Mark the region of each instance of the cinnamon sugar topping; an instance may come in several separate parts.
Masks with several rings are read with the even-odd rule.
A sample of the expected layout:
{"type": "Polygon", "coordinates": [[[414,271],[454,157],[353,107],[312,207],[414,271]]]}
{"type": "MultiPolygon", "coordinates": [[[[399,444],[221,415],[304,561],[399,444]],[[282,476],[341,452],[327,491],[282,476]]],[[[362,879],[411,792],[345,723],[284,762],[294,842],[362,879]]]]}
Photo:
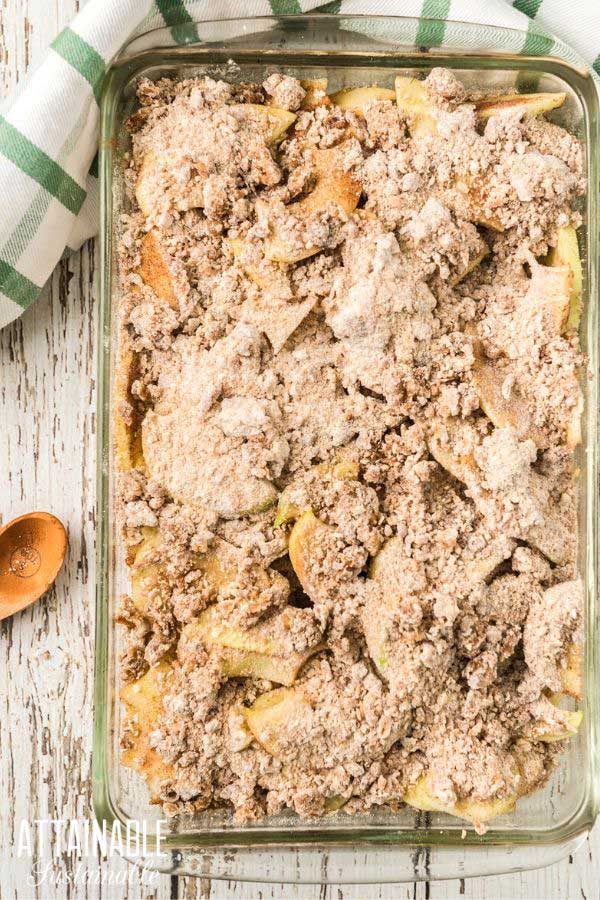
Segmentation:
{"type": "Polygon", "coordinates": [[[581,406],[579,375],[585,365],[573,317],[573,275],[568,263],[549,265],[560,231],[580,224],[574,205],[584,190],[580,145],[565,129],[516,108],[481,117],[453,73],[436,68],[417,89],[426,112],[366,93],[340,106],[291,76],[275,73],[260,84],[233,85],[207,78],[140,82],[126,177],[131,201],[120,234],[122,386],[117,406],[120,510],[133,587],[119,614],[128,635],[123,655],[128,763],[143,773],[168,814],[226,806],[240,822],[291,808],[303,816],[360,812],[381,804],[422,803],[481,823],[545,781],[572,721],[554,704],[581,636],[582,587],[576,572],[576,499],[573,458],[581,406]]]}

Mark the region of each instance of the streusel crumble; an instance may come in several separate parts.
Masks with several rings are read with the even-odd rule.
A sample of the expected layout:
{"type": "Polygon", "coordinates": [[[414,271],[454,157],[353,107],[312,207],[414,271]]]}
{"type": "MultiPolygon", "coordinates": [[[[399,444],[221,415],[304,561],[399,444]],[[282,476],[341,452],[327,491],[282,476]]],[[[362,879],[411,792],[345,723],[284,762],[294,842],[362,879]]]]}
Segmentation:
{"type": "Polygon", "coordinates": [[[291,808],[304,817],[402,803],[468,818],[478,827],[544,783],[582,714],[565,708],[560,697],[580,697],[582,585],[576,574],[576,496],[573,453],[580,440],[582,354],[577,335],[581,289],[576,203],[585,188],[578,140],[544,117],[565,95],[471,96],[450,71],[434,68],[424,82],[398,76],[394,90],[374,86],[327,93],[327,84],[273,73],[261,84],[231,84],[210,79],[140,81],[126,174],[131,210],[122,217],[119,254],[122,289],[115,431],[121,517],[133,585],[118,614],[128,636],[123,656],[123,762],[142,773],[168,814],[227,806],[239,822],[291,808]]]}

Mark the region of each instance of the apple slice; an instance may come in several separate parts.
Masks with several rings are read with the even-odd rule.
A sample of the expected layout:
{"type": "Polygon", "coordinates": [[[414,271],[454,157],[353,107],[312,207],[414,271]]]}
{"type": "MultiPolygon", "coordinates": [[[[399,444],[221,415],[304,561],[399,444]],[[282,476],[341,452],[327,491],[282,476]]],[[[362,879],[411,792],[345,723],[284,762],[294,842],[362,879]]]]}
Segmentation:
{"type": "Polygon", "coordinates": [[[294,609],[289,607],[271,617],[267,622],[247,629],[242,629],[225,622],[218,604],[214,604],[205,610],[193,626],[208,645],[213,644],[234,649],[254,652],[259,654],[276,655],[281,651],[282,643],[293,619],[294,609]]]}
{"type": "Polygon", "coordinates": [[[235,580],[240,571],[243,554],[238,548],[224,540],[217,538],[209,548],[207,552],[197,556],[196,568],[201,571],[211,588],[212,595],[216,596],[220,590],[227,587],[231,582],[235,580]]]}
{"type": "Polygon", "coordinates": [[[304,300],[297,301],[282,293],[277,284],[264,288],[258,299],[248,298],[244,304],[242,311],[242,317],[243,321],[254,326],[265,334],[268,339],[274,354],[279,353],[283,348],[291,336],[311,312],[318,300],[315,294],[304,300]]]}
{"type": "Polygon", "coordinates": [[[444,812],[453,816],[469,820],[475,824],[484,823],[501,815],[512,812],[516,806],[517,796],[511,795],[505,798],[498,798],[486,801],[482,801],[471,798],[462,799],[451,805],[447,805],[434,796],[431,788],[429,774],[425,773],[404,793],[403,801],[412,807],[420,810],[432,812],[444,812]]]}
{"type": "Polygon", "coordinates": [[[482,239],[481,243],[483,244],[481,249],[471,257],[465,268],[457,273],[449,279],[449,283],[452,287],[456,286],[466,278],[470,273],[474,271],[489,254],[489,248],[482,239]]]}
{"type": "Polygon", "coordinates": [[[463,176],[457,179],[454,186],[460,193],[464,195],[465,200],[470,208],[469,217],[472,221],[482,226],[499,233],[503,232],[506,229],[500,219],[485,212],[485,198],[487,190],[485,182],[479,178],[463,176]]]}
{"type": "Polygon", "coordinates": [[[517,310],[517,316],[522,316],[530,319],[538,316],[541,311],[548,317],[557,336],[565,330],[569,315],[573,277],[572,269],[567,265],[553,267],[532,263],[532,268],[530,284],[525,296],[519,304],[517,310]]]}
{"type": "Polygon", "coordinates": [[[296,114],[284,109],[277,107],[258,104],[246,103],[248,104],[234,104],[229,108],[233,111],[241,111],[244,115],[260,124],[268,130],[267,139],[269,143],[276,144],[282,141],[287,131],[297,118],[296,114]]]}
{"type": "Polygon", "coordinates": [[[574,450],[582,441],[581,419],[583,412],[583,407],[584,403],[582,394],[580,393],[577,402],[573,408],[570,418],[567,424],[566,435],[566,444],[569,449],[574,450]]]}
{"type": "MultiPolygon", "coordinates": [[[[139,171],[135,191],[135,195],[140,209],[147,218],[156,212],[157,201],[165,195],[165,183],[169,182],[168,174],[171,167],[171,162],[168,153],[156,153],[152,151],[148,151],[143,158],[139,171]]],[[[192,166],[195,173],[183,189],[182,194],[175,194],[172,198],[173,207],[181,212],[194,208],[203,207],[204,203],[203,193],[204,181],[208,173],[206,165],[199,161],[192,166]]]]}
{"type": "MultiPolygon", "coordinates": [[[[542,525],[530,527],[523,536],[526,541],[557,565],[564,565],[568,563],[570,556],[570,546],[571,530],[560,510],[555,504],[548,504],[544,510],[545,521],[542,525]]],[[[540,478],[537,473],[532,472],[529,478],[540,478]]]]}
{"type": "Polygon", "coordinates": [[[583,691],[583,680],[582,671],[583,657],[581,644],[573,642],[569,646],[565,660],[566,664],[564,668],[560,669],[561,685],[562,691],[567,695],[579,701],[582,699],[583,691]]]}
{"type": "Polygon", "coordinates": [[[144,216],[148,217],[153,213],[155,200],[156,188],[156,178],[160,176],[161,167],[159,158],[155,152],[148,151],[143,158],[138,174],[135,190],[135,194],[138,205],[144,216]]]}
{"type": "Polygon", "coordinates": [[[306,593],[311,597],[318,591],[318,585],[311,570],[311,564],[320,546],[334,533],[334,529],[317,518],[311,510],[302,513],[295,523],[290,534],[288,550],[290,560],[301,584],[306,593]]]}
{"type": "Polygon", "coordinates": [[[327,94],[328,78],[316,78],[314,79],[301,79],[300,83],[306,94],[301,105],[300,110],[311,111],[320,106],[330,106],[331,102],[327,94]]]}
{"type": "MultiPolygon", "coordinates": [[[[143,536],[141,543],[136,546],[131,567],[132,601],[135,607],[145,614],[150,600],[159,587],[164,575],[164,566],[160,556],[164,552],[160,532],[155,528],[142,527],[141,532],[143,536]]],[[[218,537],[205,554],[193,554],[194,570],[201,572],[210,591],[210,599],[216,599],[220,591],[236,578],[240,571],[242,553],[235,547],[218,537]]],[[[265,588],[269,584],[265,574],[265,588]]]]}
{"type": "Polygon", "coordinates": [[[414,626],[400,637],[394,623],[404,601],[412,595],[417,595],[426,585],[423,563],[407,554],[403,537],[397,535],[388,539],[371,561],[368,574],[376,586],[368,595],[360,615],[360,620],[369,655],[381,675],[388,681],[392,675],[392,670],[402,671],[402,664],[411,649],[410,645],[425,639],[425,630],[414,626]]]}
{"type": "Polygon", "coordinates": [[[143,527],[141,531],[143,536],[142,540],[135,549],[133,563],[131,567],[131,582],[132,588],[131,597],[133,605],[143,614],[147,613],[149,604],[159,590],[163,576],[163,570],[159,563],[162,542],[158,528],[143,527]]]}
{"type": "MultiPolygon", "coordinates": [[[[136,182],[135,195],[140,209],[147,218],[155,212],[157,199],[164,195],[164,184],[169,182],[169,172],[172,166],[171,153],[168,148],[158,153],[149,150],[143,157],[136,182]]],[[[281,108],[248,103],[250,104],[234,104],[227,108],[242,120],[246,119],[254,122],[265,131],[266,142],[275,146],[282,140],[290,126],[297,118],[295,114],[281,108]]],[[[204,207],[204,182],[209,173],[209,169],[203,160],[192,160],[192,178],[182,189],[180,193],[175,192],[172,198],[173,208],[182,211],[204,207]]]]}
{"type": "Polygon", "coordinates": [[[240,752],[250,746],[253,740],[253,736],[246,724],[245,709],[241,704],[234,704],[229,709],[227,718],[228,734],[228,746],[231,752],[235,753],[240,752]]]}
{"type": "Polygon", "coordinates": [[[482,801],[469,798],[459,800],[454,806],[451,814],[469,821],[475,824],[485,823],[502,815],[508,814],[514,811],[518,797],[514,794],[503,798],[497,798],[486,801],[482,801]]]}
{"type": "Polygon", "coordinates": [[[516,541],[503,535],[492,538],[473,558],[464,560],[465,574],[470,582],[480,583],[485,582],[502,563],[511,556],[516,546],[516,541]]]}
{"type": "Polygon", "coordinates": [[[367,87],[347,88],[330,95],[330,101],[335,105],[344,110],[349,110],[359,115],[363,115],[367,106],[378,101],[393,100],[397,97],[395,91],[390,89],[382,88],[377,85],[367,87]]]}
{"type": "Polygon", "coordinates": [[[315,296],[299,301],[294,299],[289,277],[277,263],[260,256],[260,250],[242,238],[230,238],[228,242],[236,260],[247,276],[261,289],[261,293],[257,298],[251,297],[245,302],[242,312],[242,319],[265,333],[275,354],[281,350],[289,338],[311,311],[317,301],[315,296]]]}
{"type": "MultiPolygon", "coordinates": [[[[127,684],[121,689],[120,697],[127,712],[129,746],[122,751],[121,758],[122,764],[139,772],[144,778],[153,794],[157,794],[164,783],[173,777],[174,773],[172,765],[166,762],[149,744],[149,736],[155,730],[162,711],[164,697],[168,690],[172,667],[171,663],[163,660],[155,667],[151,668],[141,679],[127,684]]],[[[155,796],[150,802],[158,802],[155,796]]]]}
{"type": "MultiPolygon", "coordinates": [[[[244,677],[263,678],[287,685],[291,685],[308,659],[323,648],[322,644],[315,645],[303,651],[282,654],[286,638],[294,618],[299,612],[290,606],[271,616],[268,620],[248,629],[242,629],[223,620],[219,604],[215,604],[204,611],[198,619],[187,624],[182,631],[184,641],[200,639],[206,645],[222,648],[223,674],[227,677],[244,677]]],[[[284,576],[279,576],[281,580],[285,581],[284,576]]]]}
{"type": "MultiPolygon", "coordinates": [[[[344,150],[342,144],[332,148],[314,150],[315,187],[306,197],[288,205],[287,209],[289,213],[296,216],[303,223],[320,212],[330,203],[337,204],[347,216],[353,212],[359,201],[361,193],[361,183],[356,177],[345,169],[343,164],[344,150]]],[[[290,264],[309,257],[323,249],[317,246],[310,246],[294,251],[283,238],[273,235],[265,240],[265,256],[272,261],[290,264]]]]}
{"type": "Polygon", "coordinates": [[[388,579],[389,572],[396,565],[399,558],[406,559],[406,554],[404,548],[404,539],[398,536],[395,536],[388,539],[376,555],[372,559],[369,569],[369,577],[385,585],[387,595],[391,586],[388,579]]]}
{"type": "Polygon", "coordinates": [[[434,424],[429,436],[428,442],[429,450],[434,459],[450,474],[463,483],[468,483],[478,475],[478,469],[471,449],[463,453],[457,452],[453,445],[456,439],[460,439],[466,435],[465,424],[457,419],[448,418],[434,424]]]}
{"type": "Polygon", "coordinates": [[[407,115],[411,123],[410,130],[413,136],[433,135],[437,130],[436,113],[435,108],[431,101],[423,82],[411,77],[397,76],[395,80],[395,92],[397,105],[400,110],[407,115]]]}
{"type": "Polygon", "coordinates": [[[153,289],[156,295],[174,309],[178,311],[179,307],[175,286],[176,282],[171,266],[168,254],[165,253],[160,235],[157,229],[151,229],[144,237],[141,242],[140,253],[141,262],[138,271],[144,282],[153,289]]]}
{"type": "Polygon", "coordinates": [[[232,252],[235,259],[246,275],[261,289],[267,289],[275,283],[283,289],[287,288],[290,295],[289,281],[284,271],[277,264],[266,259],[261,255],[259,247],[243,238],[228,238],[227,243],[232,252]]]}
{"type": "Polygon", "coordinates": [[[115,411],[112,437],[117,471],[125,472],[135,468],[143,469],[145,464],[143,455],[139,419],[132,401],[131,388],[138,375],[138,357],[132,350],[129,336],[124,332],[119,336],[118,361],[116,368],[113,394],[115,411]]]}
{"type": "Polygon", "coordinates": [[[532,439],[538,447],[545,448],[548,444],[548,440],[542,429],[534,423],[531,405],[517,385],[513,385],[508,397],[504,396],[503,387],[509,371],[490,360],[476,359],[472,372],[474,385],[478,395],[481,408],[496,427],[512,426],[516,430],[519,440],[532,439]]]}
{"type": "Polygon", "coordinates": [[[272,755],[277,756],[296,743],[301,736],[306,736],[312,720],[312,709],[300,688],[283,687],[259,696],[250,708],[245,710],[246,723],[256,740],[272,755]]]}
{"type": "Polygon", "coordinates": [[[566,93],[559,92],[557,93],[542,93],[524,94],[512,93],[485,98],[475,101],[475,107],[478,115],[483,119],[487,119],[494,115],[505,112],[518,111],[529,115],[536,116],[546,113],[563,105],[566,99],[566,93]]]}
{"type": "Polygon", "coordinates": [[[342,795],[335,794],[326,798],[324,803],[325,813],[331,813],[335,812],[339,810],[348,802],[348,798],[344,798],[342,795]]]}
{"type": "Polygon", "coordinates": [[[581,313],[582,283],[582,266],[576,230],[571,226],[558,228],[556,245],[550,251],[546,259],[546,265],[553,267],[569,267],[572,273],[569,314],[565,329],[578,329],[581,313]]]}
{"type": "MultiPolygon", "coordinates": [[[[336,462],[318,464],[311,469],[325,476],[330,475],[333,480],[355,480],[359,477],[360,469],[359,463],[355,460],[343,457],[336,462]]],[[[308,507],[303,509],[296,505],[292,499],[294,484],[292,483],[286,487],[280,495],[276,517],[274,521],[274,527],[279,527],[297,518],[304,512],[308,511],[308,507]]]]}
{"type": "Polygon", "coordinates": [[[223,674],[227,677],[248,677],[256,679],[264,679],[288,686],[293,684],[306,661],[320,649],[316,647],[303,653],[291,653],[284,657],[271,655],[244,650],[226,649],[222,650],[223,666],[223,674]]]}
{"type": "MultiPolygon", "coordinates": [[[[204,509],[209,502],[214,512],[224,519],[232,519],[260,513],[277,503],[278,493],[273,483],[267,479],[254,476],[250,462],[241,466],[239,460],[225,456],[216,457],[204,438],[201,429],[197,429],[190,440],[187,422],[187,406],[181,405],[160,414],[155,410],[148,410],[142,423],[142,445],[147,470],[150,476],[163,484],[172,498],[182,504],[204,509]],[[195,453],[199,466],[203,466],[203,477],[195,480],[185,478],[179,460],[191,453],[195,453]]],[[[209,442],[214,439],[215,427],[209,423],[205,426],[209,442]]]]}
{"type": "Polygon", "coordinates": [[[563,710],[564,714],[562,727],[558,730],[554,731],[544,731],[540,733],[534,733],[535,739],[547,743],[552,743],[567,740],[573,737],[578,733],[583,718],[583,714],[582,710],[570,711],[563,710]]]}

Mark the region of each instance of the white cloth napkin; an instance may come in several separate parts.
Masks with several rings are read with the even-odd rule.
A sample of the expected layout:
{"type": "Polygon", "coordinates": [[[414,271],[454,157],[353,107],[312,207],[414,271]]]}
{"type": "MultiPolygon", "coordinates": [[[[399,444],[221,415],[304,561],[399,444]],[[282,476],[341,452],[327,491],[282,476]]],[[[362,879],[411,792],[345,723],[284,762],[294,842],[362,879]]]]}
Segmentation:
{"type": "MultiPolygon", "coordinates": [[[[46,56],[17,97],[10,98],[0,114],[0,197],[3,205],[0,226],[0,328],[16,318],[35,300],[65,250],[75,250],[98,230],[98,186],[95,172],[101,83],[111,61],[126,42],[156,27],[170,27],[173,43],[189,42],[190,37],[204,38],[202,22],[216,19],[305,12],[404,15],[422,19],[413,32],[416,46],[444,46],[451,20],[512,27],[521,30],[508,35],[504,49],[531,54],[557,54],[579,64],[585,59],[597,76],[600,71],[600,6],[597,0],[515,0],[512,5],[506,0],[329,0],[168,0],[90,0],[76,18],[55,38],[46,56]],[[563,40],[551,36],[556,31],[563,40]]],[[[484,28],[477,34],[485,44],[486,37],[484,28]]]]}

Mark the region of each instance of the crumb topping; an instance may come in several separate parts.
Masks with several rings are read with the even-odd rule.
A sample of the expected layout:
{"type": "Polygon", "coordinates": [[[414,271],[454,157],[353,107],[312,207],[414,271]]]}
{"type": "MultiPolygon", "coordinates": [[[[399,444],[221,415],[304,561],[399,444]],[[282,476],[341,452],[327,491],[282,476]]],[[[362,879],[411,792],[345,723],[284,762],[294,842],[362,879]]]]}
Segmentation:
{"type": "Polygon", "coordinates": [[[125,176],[130,203],[119,228],[121,386],[116,400],[119,509],[133,588],[122,603],[125,754],[170,815],[226,806],[240,822],[291,808],[302,816],[320,816],[342,807],[349,814],[400,802],[463,814],[477,826],[547,780],[573,720],[553,699],[567,689],[573,651],[580,643],[583,587],[576,570],[577,507],[573,457],[582,402],[579,376],[585,365],[576,330],[573,272],[551,259],[564,231],[580,224],[575,202],[585,192],[580,144],[566,130],[518,106],[499,107],[485,117],[452,72],[438,68],[405,89],[422,105],[404,106],[372,87],[336,104],[321,85],[274,72],[261,84],[230,84],[207,77],[140,82],[125,176]]]}

